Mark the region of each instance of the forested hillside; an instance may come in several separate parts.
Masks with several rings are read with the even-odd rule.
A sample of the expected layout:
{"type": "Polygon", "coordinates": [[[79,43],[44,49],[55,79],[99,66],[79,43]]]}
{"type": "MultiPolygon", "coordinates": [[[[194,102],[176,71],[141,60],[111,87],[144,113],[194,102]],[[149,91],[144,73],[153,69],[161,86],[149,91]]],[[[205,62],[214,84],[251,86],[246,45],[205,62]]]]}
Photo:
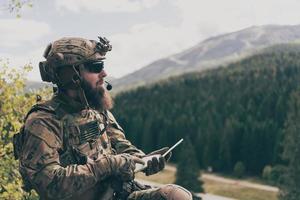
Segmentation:
{"type": "MultiPolygon", "coordinates": [[[[233,64],[228,67],[209,71],[204,73],[192,74],[170,79],[164,82],[147,87],[141,87],[133,91],[119,94],[115,100],[115,107],[113,111],[128,137],[136,145],[148,152],[160,147],[173,144],[182,137],[189,136],[195,146],[199,165],[204,168],[212,166],[214,170],[222,172],[230,172],[238,161],[243,162],[249,174],[260,174],[265,165],[273,165],[282,163],[280,156],[282,149],[283,131],[288,112],[288,102],[291,93],[297,89],[300,79],[300,53],[294,52],[280,52],[257,55],[233,64]]],[[[173,159],[176,161],[176,150],[173,159]]]]}

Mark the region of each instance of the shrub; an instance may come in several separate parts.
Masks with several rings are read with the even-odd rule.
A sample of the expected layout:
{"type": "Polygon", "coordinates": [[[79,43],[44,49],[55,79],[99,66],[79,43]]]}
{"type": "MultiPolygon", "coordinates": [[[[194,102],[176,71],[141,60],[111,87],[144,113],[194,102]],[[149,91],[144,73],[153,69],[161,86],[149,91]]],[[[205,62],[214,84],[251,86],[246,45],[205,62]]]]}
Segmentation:
{"type": "MultiPolygon", "coordinates": [[[[0,199],[16,199],[14,200],[25,199],[32,200],[37,198],[36,194],[30,195],[22,190],[22,185],[23,185],[21,177],[18,171],[18,161],[14,159],[13,152],[12,138],[15,133],[18,132],[23,122],[24,117],[30,108],[35,102],[36,94],[32,92],[27,94],[24,90],[25,88],[25,79],[26,73],[32,68],[29,66],[25,66],[20,71],[9,67],[7,63],[0,59],[0,199]]],[[[49,91],[44,90],[44,94],[49,93],[49,91]]]]}
{"type": "Polygon", "coordinates": [[[262,178],[267,181],[269,182],[271,179],[272,167],[270,165],[266,165],[263,170],[262,174],[262,178]]]}
{"type": "Polygon", "coordinates": [[[245,164],[244,166],[243,162],[240,161],[236,163],[234,167],[233,174],[234,172],[234,176],[236,176],[238,178],[242,178],[244,176],[245,172],[246,168],[245,170],[245,164]]]}
{"type": "Polygon", "coordinates": [[[282,165],[277,165],[273,167],[270,175],[270,180],[272,184],[279,185],[281,182],[281,177],[284,173],[285,167],[282,165]]]}

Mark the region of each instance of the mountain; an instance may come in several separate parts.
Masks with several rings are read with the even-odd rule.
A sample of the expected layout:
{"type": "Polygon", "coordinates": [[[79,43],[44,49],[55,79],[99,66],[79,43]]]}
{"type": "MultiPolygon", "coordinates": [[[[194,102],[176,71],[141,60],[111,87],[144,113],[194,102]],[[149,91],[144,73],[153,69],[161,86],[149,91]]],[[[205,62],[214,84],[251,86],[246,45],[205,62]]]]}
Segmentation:
{"type": "Polygon", "coordinates": [[[119,79],[112,81],[116,92],[118,91],[146,84],[154,82],[168,77],[182,74],[187,72],[198,71],[202,71],[206,69],[214,68],[220,66],[225,66],[230,63],[255,53],[264,48],[274,45],[284,43],[298,42],[300,38],[300,25],[291,26],[293,25],[267,25],[263,26],[255,26],[238,31],[210,38],[201,42],[195,46],[180,53],[156,61],[134,72],[119,79]]]}

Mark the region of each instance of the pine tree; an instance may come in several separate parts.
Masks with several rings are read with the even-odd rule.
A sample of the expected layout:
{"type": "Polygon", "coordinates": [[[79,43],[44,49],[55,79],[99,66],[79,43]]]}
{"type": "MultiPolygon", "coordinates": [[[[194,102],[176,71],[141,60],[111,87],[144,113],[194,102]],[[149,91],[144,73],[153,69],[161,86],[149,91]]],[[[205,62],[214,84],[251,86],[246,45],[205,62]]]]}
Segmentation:
{"type": "Polygon", "coordinates": [[[300,198],[300,139],[300,89],[298,91],[292,94],[289,103],[289,112],[287,120],[285,126],[285,136],[283,146],[284,150],[283,151],[283,158],[289,163],[284,173],[282,173],[281,178],[282,183],[281,184],[280,200],[299,200],[300,198]]]}
{"type": "Polygon", "coordinates": [[[176,178],[176,184],[180,185],[184,187],[193,192],[204,192],[204,190],[202,186],[203,182],[199,179],[200,173],[198,165],[198,163],[196,155],[195,150],[189,138],[187,137],[186,137],[182,146],[181,151],[179,155],[179,159],[177,167],[176,178]]]}

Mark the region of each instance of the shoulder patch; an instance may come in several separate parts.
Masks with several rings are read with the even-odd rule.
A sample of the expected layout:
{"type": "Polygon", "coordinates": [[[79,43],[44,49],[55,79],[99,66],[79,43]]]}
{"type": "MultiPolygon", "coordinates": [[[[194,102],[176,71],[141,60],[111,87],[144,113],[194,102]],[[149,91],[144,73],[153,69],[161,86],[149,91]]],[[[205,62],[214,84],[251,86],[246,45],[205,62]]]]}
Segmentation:
{"type": "Polygon", "coordinates": [[[42,140],[48,145],[53,148],[58,148],[61,146],[61,142],[60,140],[52,130],[40,119],[35,119],[37,120],[34,120],[26,126],[25,127],[25,131],[27,131],[31,134],[37,137],[42,140]]]}

